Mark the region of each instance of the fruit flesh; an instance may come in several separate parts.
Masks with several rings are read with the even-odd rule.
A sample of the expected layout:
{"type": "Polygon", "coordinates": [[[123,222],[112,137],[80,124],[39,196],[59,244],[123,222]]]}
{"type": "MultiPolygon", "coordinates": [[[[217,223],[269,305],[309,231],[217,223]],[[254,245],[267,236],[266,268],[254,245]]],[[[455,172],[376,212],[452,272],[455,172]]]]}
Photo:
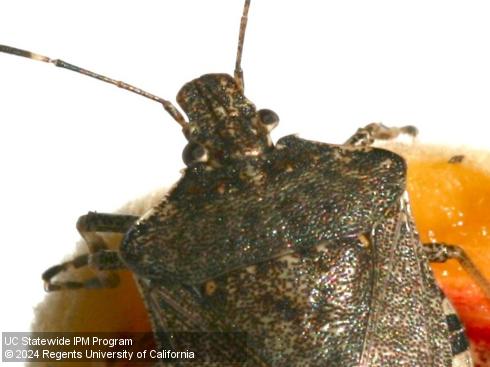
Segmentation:
{"type": "MultiPolygon", "coordinates": [[[[399,153],[407,160],[408,166],[407,189],[409,193],[412,209],[420,236],[423,243],[436,242],[444,242],[461,246],[486,279],[490,279],[490,154],[485,152],[475,152],[465,148],[457,150],[438,146],[407,145],[391,144],[387,148],[399,153]],[[450,157],[464,154],[463,160],[459,163],[449,163],[450,157]]],[[[472,348],[476,367],[490,367],[490,299],[460,265],[455,259],[445,263],[432,265],[437,280],[446,295],[452,302],[466,329],[472,348]]]]}
{"type": "MultiPolygon", "coordinates": [[[[442,159],[415,161],[409,163],[408,180],[408,190],[417,226],[423,242],[443,242],[460,245],[488,280],[490,277],[490,194],[490,174],[464,162],[458,163],[450,163],[442,159]]],[[[474,340],[490,340],[490,301],[480,288],[454,259],[444,264],[432,264],[435,274],[446,295],[450,298],[464,322],[469,336],[474,340]]]]}

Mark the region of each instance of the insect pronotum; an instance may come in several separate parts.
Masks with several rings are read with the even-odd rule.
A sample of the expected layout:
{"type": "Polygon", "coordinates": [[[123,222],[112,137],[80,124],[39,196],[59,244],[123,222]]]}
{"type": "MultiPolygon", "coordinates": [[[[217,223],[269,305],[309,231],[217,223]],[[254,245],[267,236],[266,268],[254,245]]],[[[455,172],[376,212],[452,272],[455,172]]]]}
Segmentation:
{"type": "MultiPolygon", "coordinates": [[[[328,120],[327,118],[326,120],[328,120]]],[[[322,109],[323,111],[323,108],[322,109]]]]}

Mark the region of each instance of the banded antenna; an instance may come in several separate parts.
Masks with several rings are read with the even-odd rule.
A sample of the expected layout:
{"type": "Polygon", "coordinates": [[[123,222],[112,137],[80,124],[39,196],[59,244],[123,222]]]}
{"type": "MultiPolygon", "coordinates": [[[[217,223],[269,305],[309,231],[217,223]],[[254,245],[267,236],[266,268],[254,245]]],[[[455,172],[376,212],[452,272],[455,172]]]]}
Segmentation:
{"type": "Polygon", "coordinates": [[[53,59],[43,55],[20,49],[4,45],[0,45],[0,52],[6,53],[28,58],[34,60],[50,63],[56,66],[88,76],[116,86],[142,96],[153,100],[162,104],[164,108],[172,117],[176,121],[181,125],[185,131],[187,128],[187,122],[183,116],[171,102],[134,86],[125,82],[116,80],[66,62],[60,59],[53,59]]]}
{"type": "Polygon", "coordinates": [[[246,28],[248,19],[248,12],[250,5],[250,0],[245,0],[243,11],[240,24],[239,37],[237,51],[236,62],[235,66],[234,75],[235,80],[242,92],[244,91],[244,86],[243,71],[241,67],[241,61],[243,52],[243,48],[246,28]]]}
{"type": "MultiPolygon", "coordinates": [[[[171,102],[165,99],[145,91],[128,83],[110,78],[108,77],[66,62],[60,59],[53,59],[49,57],[22,49],[0,44],[0,52],[27,58],[52,64],[56,66],[88,76],[113,85],[160,103],[163,107],[179,125],[183,128],[184,132],[188,130],[188,124],[185,118],[171,102]]],[[[244,86],[243,77],[243,72],[241,68],[241,62],[245,32],[247,21],[248,10],[250,6],[250,0],[245,0],[243,11],[241,19],[236,61],[234,75],[235,80],[242,91],[244,86]]]]}

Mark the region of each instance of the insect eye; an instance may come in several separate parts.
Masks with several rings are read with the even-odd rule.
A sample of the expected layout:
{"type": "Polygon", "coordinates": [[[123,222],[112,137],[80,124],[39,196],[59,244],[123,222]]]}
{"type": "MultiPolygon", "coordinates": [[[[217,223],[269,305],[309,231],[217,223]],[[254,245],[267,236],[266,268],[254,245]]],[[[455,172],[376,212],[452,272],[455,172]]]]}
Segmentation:
{"type": "Polygon", "coordinates": [[[200,143],[190,141],[186,146],[183,151],[182,156],[184,163],[188,166],[194,163],[199,162],[203,162],[207,160],[207,151],[200,143]]]}
{"type": "Polygon", "coordinates": [[[258,115],[261,122],[269,131],[273,129],[279,122],[279,117],[274,111],[267,109],[262,109],[258,111],[258,115]]]}

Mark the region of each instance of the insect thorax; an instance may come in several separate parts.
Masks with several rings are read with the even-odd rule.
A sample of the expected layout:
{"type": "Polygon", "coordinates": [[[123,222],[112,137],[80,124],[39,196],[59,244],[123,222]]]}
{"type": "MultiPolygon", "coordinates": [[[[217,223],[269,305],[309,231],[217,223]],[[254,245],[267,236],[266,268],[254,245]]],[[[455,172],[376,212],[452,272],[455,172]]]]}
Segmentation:
{"type": "Polygon", "coordinates": [[[188,129],[185,133],[190,144],[198,144],[205,149],[207,155],[206,159],[212,165],[221,165],[231,160],[242,159],[248,157],[256,157],[270,148],[272,144],[268,133],[270,129],[261,120],[253,103],[246,98],[234,79],[226,74],[207,74],[185,84],[177,95],[177,101],[189,117],[188,129]]]}

